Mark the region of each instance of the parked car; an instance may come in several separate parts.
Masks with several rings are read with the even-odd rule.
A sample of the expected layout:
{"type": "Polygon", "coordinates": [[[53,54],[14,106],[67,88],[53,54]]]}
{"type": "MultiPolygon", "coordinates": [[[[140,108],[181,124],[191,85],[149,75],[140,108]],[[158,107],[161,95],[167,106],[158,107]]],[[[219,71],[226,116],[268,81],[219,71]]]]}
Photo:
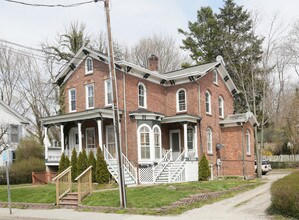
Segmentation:
{"type": "MultiPolygon", "coordinates": [[[[267,160],[263,159],[262,162],[261,171],[262,169],[262,175],[264,175],[270,171],[272,170],[270,162],[267,160]]],[[[257,174],[257,163],[255,160],[255,171],[257,174]]]]}

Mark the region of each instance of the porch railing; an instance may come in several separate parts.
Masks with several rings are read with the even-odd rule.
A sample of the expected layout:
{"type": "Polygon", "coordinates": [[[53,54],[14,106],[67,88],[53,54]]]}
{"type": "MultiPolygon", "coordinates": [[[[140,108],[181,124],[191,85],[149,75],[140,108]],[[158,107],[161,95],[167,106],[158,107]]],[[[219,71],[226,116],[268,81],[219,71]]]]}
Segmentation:
{"type": "Polygon", "coordinates": [[[185,149],[177,158],[169,169],[168,180],[169,182],[173,182],[173,179],[176,174],[180,172],[185,163],[186,159],[185,158],[185,149]]]}
{"type": "Polygon", "coordinates": [[[118,183],[117,176],[116,174],[119,172],[116,170],[115,170],[113,165],[116,163],[116,159],[113,157],[105,146],[104,144],[103,146],[104,154],[104,158],[107,164],[111,170],[112,170],[114,171],[110,173],[114,176],[113,177],[117,180],[118,183]]]}
{"type": "Polygon", "coordinates": [[[135,183],[137,183],[137,171],[136,169],[127,158],[122,152],[122,159],[125,170],[126,169],[133,179],[134,179],[135,183]]]}
{"type": "Polygon", "coordinates": [[[49,148],[48,149],[48,156],[47,161],[50,162],[56,162],[60,161],[61,155],[61,148],[53,147],[49,148]]]}
{"type": "Polygon", "coordinates": [[[169,163],[171,161],[172,153],[172,149],[168,150],[164,156],[153,169],[153,182],[156,182],[156,180],[161,173],[162,173],[165,168],[169,163]]]}
{"type": "Polygon", "coordinates": [[[91,194],[92,190],[92,166],[90,166],[78,176],[75,180],[76,182],[77,180],[78,194],[78,203],[82,201],[88,194],[91,194]]]}
{"type": "Polygon", "coordinates": [[[71,191],[72,184],[71,177],[71,166],[69,167],[53,179],[53,181],[56,181],[56,204],[58,207],[59,203],[59,200],[65,195],[69,192],[71,191]]]}

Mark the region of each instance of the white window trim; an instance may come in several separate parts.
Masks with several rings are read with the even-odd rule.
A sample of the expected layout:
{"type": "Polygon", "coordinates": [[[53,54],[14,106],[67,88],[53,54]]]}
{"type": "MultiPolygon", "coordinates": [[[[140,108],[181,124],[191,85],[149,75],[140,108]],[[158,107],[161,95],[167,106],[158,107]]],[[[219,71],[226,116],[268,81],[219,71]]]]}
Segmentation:
{"type": "Polygon", "coordinates": [[[206,133],[207,131],[206,135],[207,139],[207,153],[209,154],[213,154],[213,133],[211,128],[207,128],[206,133]],[[209,130],[211,134],[211,140],[209,140],[208,136],[209,130]],[[209,149],[208,141],[209,142],[211,143],[211,149],[209,149]]]}
{"type": "Polygon", "coordinates": [[[181,88],[177,91],[176,96],[176,106],[177,112],[187,112],[187,93],[185,89],[181,88]],[[179,93],[180,91],[184,91],[185,93],[185,110],[180,110],[179,107],[179,93]]]}
{"type": "Polygon", "coordinates": [[[217,69],[214,69],[213,72],[213,83],[216,85],[218,85],[218,73],[217,69]],[[215,82],[214,80],[215,78],[215,82]]]}
{"type": "Polygon", "coordinates": [[[85,148],[86,146],[86,150],[88,146],[87,140],[88,142],[87,131],[91,130],[89,131],[93,131],[94,135],[94,147],[92,148],[96,148],[97,146],[96,145],[96,141],[95,128],[93,127],[89,127],[85,129],[85,133],[86,141],[85,139],[86,144],[85,148]]]}
{"type": "Polygon", "coordinates": [[[94,88],[94,84],[89,84],[85,86],[85,93],[86,105],[86,109],[94,109],[95,105],[95,95],[94,88]],[[88,94],[88,88],[91,87],[93,88],[93,106],[90,107],[88,101],[88,97],[89,99],[88,94]]]}
{"type": "Polygon", "coordinates": [[[246,146],[246,153],[247,155],[251,155],[250,147],[251,143],[250,140],[251,136],[249,131],[247,128],[246,134],[245,138],[246,136],[246,142],[245,140],[246,146]],[[247,140],[248,137],[248,142],[247,140]]]}
{"type": "MultiPolygon", "coordinates": [[[[112,106],[112,103],[108,103],[108,92],[107,94],[108,90],[107,91],[108,87],[107,89],[108,86],[107,85],[110,80],[110,83],[112,83],[111,79],[106,79],[108,80],[105,80],[104,86],[105,84],[104,88],[105,86],[105,106],[112,106]]],[[[113,100],[113,97],[112,98],[113,100]]]]}
{"type": "Polygon", "coordinates": [[[153,162],[154,158],[153,151],[153,143],[154,141],[153,132],[150,126],[146,124],[142,124],[138,127],[137,131],[137,135],[138,151],[138,161],[144,163],[142,162],[149,163],[153,162]],[[149,159],[141,158],[141,146],[140,131],[142,127],[146,126],[149,130],[149,139],[150,153],[150,157],[149,159]]]}
{"type": "Polygon", "coordinates": [[[205,111],[206,109],[206,103],[207,105],[206,95],[208,92],[209,96],[209,101],[208,99],[209,105],[209,111],[206,111],[207,114],[212,115],[211,106],[211,93],[207,90],[205,93],[205,111]]]}
{"type": "Polygon", "coordinates": [[[88,75],[93,73],[93,68],[94,70],[93,65],[93,59],[91,57],[87,57],[89,58],[86,58],[85,63],[85,75],[88,75]],[[87,70],[88,66],[88,61],[91,60],[92,68],[90,71],[87,70]]]}
{"type": "Polygon", "coordinates": [[[171,134],[174,133],[178,133],[179,141],[179,150],[181,153],[181,138],[180,129],[175,129],[173,130],[169,130],[169,137],[170,149],[172,149],[172,145],[173,147],[172,142],[171,134]]]}
{"type": "Polygon", "coordinates": [[[139,83],[138,86],[138,107],[141,108],[145,108],[146,110],[147,106],[147,90],[144,84],[143,83],[139,83]],[[144,91],[144,106],[142,106],[140,105],[140,101],[139,96],[140,98],[139,90],[139,86],[142,86],[144,91]]]}
{"type": "Polygon", "coordinates": [[[218,108],[218,112],[220,108],[219,101],[220,98],[221,100],[221,108],[222,110],[220,116],[219,114],[219,118],[222,118],[223,120],[224,116],[224,100],[222,96],[219,96],[218,101],[218,106],[219,104],[218,108]]]}
{"type": "Polygon", "coordinates": [[[160,160],[162,157],[162,139],[161,135],[162,137],[161,129],[158,125],[154,125],[152,130],[153,132],[153,139],[154,155],[154,160],[160,160]],[[155,141],[154,137],[155,133],[154,131],[156,127],[157,128],[159,132],[159,139],[160,147],[159,145],[160,149],[160,158],[156,158],[155,153],[155,141]]]}
{"type": "Polygon", "coordinates": [[[69,112],[76,112],[77,106],[77,98],[76,89],[74,88],[72,88],[68,90],[69,102],[69,112]],[[75,101],[76,105],[75,106],[75,110],[72,110],[71,107],[71,92],[74,91],[75,91],[75,101]]]}

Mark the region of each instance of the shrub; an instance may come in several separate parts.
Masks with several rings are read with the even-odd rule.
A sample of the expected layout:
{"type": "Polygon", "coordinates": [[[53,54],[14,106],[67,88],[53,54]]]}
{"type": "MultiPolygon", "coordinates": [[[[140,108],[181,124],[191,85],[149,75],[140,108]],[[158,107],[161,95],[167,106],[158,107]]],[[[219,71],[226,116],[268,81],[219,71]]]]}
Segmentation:
{"type": "MultiPolygon", "coordinates": [[[[44,160],[43,160],[39,158],[32,158],[29,160],[25,160],[17,161],[11,165],[9,172],[10,182],[12,184],[17,184],[32,183],[32,172],[40,172],[45,171],[45,167],[44,160]]],[[[0,176],[1,180],[1,184],[6,184],[6,176],[4,168],[1,172],[0,176]]]]}
{"type": "Polygon", "coordinates": [[[294,168],[298,168],[299,166],[299,162],[270,162],[272,169],[279,169],[294,168]]]}
{"type": "Polygon", "coordinates": [[[108,183],[110,178],[110,174],[108,170],[107,165],[100,147],[97,149],[97,153],[96,170],[96,181],[99,183],[108,183]]]}
{"type": "Polygon", "coordinates": [[[58,173],[61,173],[62,172],[70,166],[70,162],[68,157],[63,153],[61,156],[61,158],[59,164],[58,173]]]}
{"type": "Polygon", "coordinates": [[[88,159],[88,165],[91,166],[92,166],[92,182],[96,182],[96,159],[94,154],[93,151],[90,151],[88,159]]]}
{"type": "Polygon", "coordinates": [[[299,179],[299,171],[297,171],[283,178],[278,180],[271,185],[271,190],[270,188],[271,196],[271,205],[269,210],[272,212],[292,217],[299,219],[299,183],[298,185],[299,179]]]}
{"type": "Polygon", "coordinates": [[[32,137],[30,138],[26,138],[21,140],[19,145],[16,151],[16,161],[27,160],[31,159],[32,158],[37,158],[44,159],[44,151],[42,145],[33,138],[32,137]]]}
{"type": "Polygon", "coordinates": [[[77,163],[78,161],[76,149],[74,148],[72,152],[71,161],[71,167],[72,165],[71,171],[72,177],[72,181],[74,181],[78,174],[76,173],[78,173],[77,170],[77,163]]]}
{"type": "Polygon", "coordinates": [[[204,154],[201,159],[199,163],[199,167],[198,172],[199,181],[206,181],[208,180],[210,176],[210,172],[209,163],[205,155],[206,154],[204,154]]]}
{"type": "Polygon", "coordinates": [[[77,175],[79,175],[88,168],[88,160],[87,155],[85,149],[83,149],[83,151],[79,153],[77,167],[77,175]]]}

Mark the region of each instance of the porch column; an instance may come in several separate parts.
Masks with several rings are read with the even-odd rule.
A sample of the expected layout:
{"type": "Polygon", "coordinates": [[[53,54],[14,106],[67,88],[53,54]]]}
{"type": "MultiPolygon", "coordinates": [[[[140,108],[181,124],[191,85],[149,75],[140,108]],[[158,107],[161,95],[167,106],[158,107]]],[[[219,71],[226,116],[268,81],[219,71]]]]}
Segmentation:
{"type": "Polygon", "coordinates": [[[82,148],[83,150],[82,145],[82,130],[81,132],[82,123],[80,122],[78,122],[78,132],[79,146],[79,152],[82,152],[82,148]]]}
{"type": "Polygon", "coordinates": [[[45,150],[45,158],[47,161],[48,157],[48,148],[52,146],[51,145],[48,134],[48,128],[46,125],[44,128],[44,141],[43,139],[45,150]]]}
{"type": "Polygon", "coordinates": [[[185,123],[184,125],[183,123],[183,127],[184,139],[184,146],[185,154],[185,158],[188,158],[188,151],[187,136],[187,123],[185,123]]]}
{"type": "Polygon", "coordinates": [[[197,134],[198,136],[197,127],[197,122],[194,127],[194,140],[195,154],[195,159],[198,160],[198,138],[197,134]]]}
{"type": "Polygon", "coordinates": [[[60,128],[61,132],[60,130],[61,134],[61,153],[64,153],[65,144],[64,143],[64,125],[62,124],[61,123],[60,128]]]}
{"type": "Polygon", "coordinates": [[[99,145],[103,153],[103,147],[102,143],[103,145],[102,140],[102,121],[100,118],[98,121],[97,119],[98,133],[98,137],[99,145]]]}

